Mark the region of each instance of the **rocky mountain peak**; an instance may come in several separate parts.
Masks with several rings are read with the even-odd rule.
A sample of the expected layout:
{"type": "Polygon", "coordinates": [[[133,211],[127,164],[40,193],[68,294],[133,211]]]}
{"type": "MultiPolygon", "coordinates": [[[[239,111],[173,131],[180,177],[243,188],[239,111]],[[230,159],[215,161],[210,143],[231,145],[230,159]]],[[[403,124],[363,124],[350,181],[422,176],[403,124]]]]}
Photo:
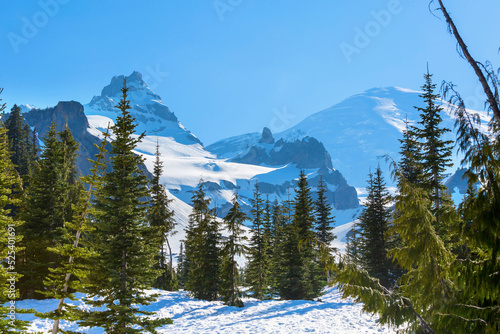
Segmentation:
{"type": "Polygon", "coordinates": [[[275,141],[271,131],[268,127],[264,127],[262,133],[261,138],[259,141],[259,143],[269,144],[273,144],[275,141]]]}

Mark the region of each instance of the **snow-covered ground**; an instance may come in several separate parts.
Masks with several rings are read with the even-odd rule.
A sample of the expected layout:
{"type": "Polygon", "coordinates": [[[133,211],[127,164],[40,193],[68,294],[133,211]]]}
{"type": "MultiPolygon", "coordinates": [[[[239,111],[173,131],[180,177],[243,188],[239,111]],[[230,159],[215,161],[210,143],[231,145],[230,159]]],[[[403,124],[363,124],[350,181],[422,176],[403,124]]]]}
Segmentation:
{"type": "MultiPolygon", "coordinates": [[[[354,304],[350,301],[341,299],[340,293],[334,288],[329,288],[319,301],[280,301],[276,300],[260,301],[250,298],[244,298],[245,308],[228,307],[219,302],[202,301],[189,297],[185,291],[167,292],[154,290],[161,295],[156,302],[143,309],[155,312],[156,316],[169,317],[175,322],[160,329],[159,333],[232,333],[282,333],[286,334],[297,333],[389,333],[396,332],[378,324],[376,318],[361,312],[362,304],[354,304]]],[[[40,301],[26,300],[17,303],[17,308],[33,308],[41,312],[53,310],[56,306],[56,300],[48,300],[40,301]]],[[[51,321],[24,315],[23,319],[34,320],[27,333],[51,330],[51,321]]],[[[85,333],[91,334],[104,333],[101,329],[80,328],[74,323],[63,322],[62,327],[66,330],[79,330],[85,333]]]]}

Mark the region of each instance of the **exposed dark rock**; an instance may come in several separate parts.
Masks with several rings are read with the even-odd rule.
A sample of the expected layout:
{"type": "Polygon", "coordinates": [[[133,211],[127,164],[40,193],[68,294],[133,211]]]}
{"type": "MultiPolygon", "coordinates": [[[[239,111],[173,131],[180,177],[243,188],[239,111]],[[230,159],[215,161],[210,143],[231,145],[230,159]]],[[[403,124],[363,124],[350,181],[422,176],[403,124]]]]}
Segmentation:
{"type": "Polygon", "coordinates": [[[57,131],[62,131],[67,123],[75,139],[80,145],[79,150],[79,154],[77,158],[77,165],[84,174],[88,174],[92,164],[86,159],[93,159],[98,150],[93,144],[100,145],[100,140],[96,137],[91,135],[86,131],[89,126],[87,118],[84,113],[83,107],[79,102],[73,101],[68,102],[64,101],[57,104],[54,108],[40,109],[33,109],[24,115],[27,123],[32,127],[36,127],[38,137],[43,140],[46,135],[48,130],[54,121],[57,131]]]}
{"type": "MultiPolygon", "coordinates": [[[[84,108],[79,102],[73,101],[64,101],[58,103],[56,107],[43,109],[33,109],[24,115],[26,123],[32,127],[36,128],[39,139],[43,140],[52,123],[56,123],[56,131],[62,131],[67,124],[74,138],[79,144],[79,152],[76,163],[82,174],[86,175],[90,173],[91,164],[87,159],[94,159],[99,150],[94,145],[100,145],[101,140],[87,132],[89,125],[88,120],[84,112],[84,108]]],[[[152,177],[150,173],[143,163],[139,168],[145,172],[148,177],[152,177]]],[[[111,148],[108,143],[107,147],[108,153],[111,148]]]]}
{"type": "Polygon", "coordinates": [[[214,191],[221,190],[222,188],[220,185],[214,182],[208,181],[204,182],[203,183],[204,189],[207,191],[214,191]]]}
{"type": "Polygon", "coordinates": [[[259,143],[269,144],[273,144],[275,141],[273,137],[272,133],[270,129],[266,127],[264,127],[261,137],[261,138],[259,141],[259,143]]]}
{"type": "Polygon", "coordinates": [[[334,196],[333,201],[335,208],[339,210],[343,210],[353,208],[357,208],[359,205],[356,189],[353,187],[345,185],[345,186],[340,187],[334,192],[334,196]]]}
{"type": "Polygon", "coordinates": [[[328,168],[332,169],[331,157],[324,147],[322,143],[311,137],[306,138],[292,142],[288,142],[281,139],[277,141],[272,149],[268,153],[264,147],[257,145],[251,147],[245,155],[236,157],[231,161],[249,164],[259,165],[263,164],[271,166],[282,166],[290,163],[294,164],[299,168],[307,169],[316,168],[328,168]]]}
{"type": "Polygon", "coordinates": [[[236,185],[231,182],[226,180],[222,180],[222,183],[225,189],[233,190],[234,189],[238,189],[240,188],[236,186],[236,185]]]}

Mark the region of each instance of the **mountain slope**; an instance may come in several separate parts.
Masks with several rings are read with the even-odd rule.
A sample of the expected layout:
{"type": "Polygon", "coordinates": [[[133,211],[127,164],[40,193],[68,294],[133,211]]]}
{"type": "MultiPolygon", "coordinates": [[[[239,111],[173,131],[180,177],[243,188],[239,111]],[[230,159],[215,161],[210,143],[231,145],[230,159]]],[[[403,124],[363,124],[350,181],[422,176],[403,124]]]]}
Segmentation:
{"type": "MultiPolygon", "coordinates": [[[[126,77],[126,82],[129,89],[128,96],[131,102],[131,108],[130,112],[138,124],[136,129],[137,133],[141,133],[145,131],[150,135],[169,137],[173,138],[176,142],[188,145],[202,142],[197,138],[181,124],[173,112],[162,102],[161,97],[152,91],[142,79],[142,74],[138,72],[133,72],[130,76],[126,77]]],[[[84,106],[86,115],[99,115],[114,119],[120,111],[115,107],[121,99],[122,94],[121,90],[125,77],[121,75],[112,77],[110,84],[104,87],[99,96],[94,96],[90,102],[84,106]]]]}
{"type": "MultiPolygon", "coordinates": [[[[405,127],[404,123],[406,119],[414,124],[419,120],[419,113],[414,106],[423,106],[423,99],[419,96],[420,92],[397,87],[387,87],[385,88],[374,88],[350,97],[331,107],[310,116],[291,128],[275,135],[277,139],[281,138],[290,141],[307,137],[313,137],[323,143],[326,149],[332,155],[332,164],[334,168],[340,170],[348,182],[358,188],[362,193],[370,169],[374,170],[380,163],[389,186],[391,185],[389,164],[384,160],[386,155],[393,159],[398,160],[400,145],[398,139],[402,139],[402,132],[405,127]]],[[[230,157],[229,151],[234,157],[236,148],[255,145],[256,139],[254,134],[246,134],[221,140],[206,147],[212,152],[221,156],[230,157]]],[[[453,130],[455,120],[448,112],[448,105],[441,101],[446,109],[443,115],[443,125],[453,130]]],[[[485,123],[489,118],[486,113],[473,111],[478,114],[485,123]]],[[[455,139],[455,134],[449,133],[446,139],[455,139]]],[[[455,163],[459,163],[459,158],[454,155],[455,163]]]]}

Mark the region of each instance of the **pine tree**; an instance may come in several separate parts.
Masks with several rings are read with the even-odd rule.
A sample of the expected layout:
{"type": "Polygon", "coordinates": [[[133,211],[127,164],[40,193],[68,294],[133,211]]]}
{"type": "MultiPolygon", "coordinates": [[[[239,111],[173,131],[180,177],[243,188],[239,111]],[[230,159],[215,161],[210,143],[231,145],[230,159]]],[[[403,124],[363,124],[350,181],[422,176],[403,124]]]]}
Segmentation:
{"type": "Polygon", "coordinates": [[[324,277],[318,263],[318,253],[315,246],[316,242],[316,234],[314,230],[315,217],[314,214],[314,205],[311,194],[311,190],[308,184],[306,174],[301,170],[294,200],[294,207],[293,224],[297,226],[300,239],[300,252],[304,262],[304,276],[303,287],[304,299],[311,299],[320,295],[321,291],[325,284],[324,277]]]}
{"type": "Polygon", "coordinates": [[[254,196],[251,201],[252,205],[251,213],[252,217],[252,234],[249,245],[249,260],[247,268],[247,280],[250,285],[250,290],[255,298],[260,299],[266,298],[268,287],[267,287],[269,271],[268,246],[268,242],[264,236],[264,202],[259,191],[258,185],[256,184],[254,192],[254,196]]]}
{"type": "Polygon", "coordinates": [[[73,222],[65,222],[67,235],[64,236],[63,240],[68,240],[68,242],[59,243],[56,247],[47,249],[62,259],[62,263],[56,269],[50,269],[51,273],[44,281],[45,285],[48,289],[43,293],[46,297],[60,300],[57,307],[54,311],[43,314],[37,316],[54,320],[52,333],[55,334],[60,331],[59,324],[61,319],[68,320],[77,320],[80,314],[76,306],[66,303],[66,299],[73,300],[77,300],[73,292],[83,292],[86,283],[86,279],[89,274],[91,268],[90,263],[95,259],[97,255],[92,249],[84,237],[93,231],[88,220],[92,212],[91,199],[97,189],[100,185],[99,178],[106,168],[104,161],[106,152],[105,146],[109,137],[109,125],[108,129],[104,135],[99,150],[92,162],[91,172],[89,175],[80,177],[81,183],[89,185],[85,195],[83,189],[79,189],[80,191],[79,201],[75,207],[73,222]]]}
{"type": "Polygon", "coordinates": [[[285,218],[283,214],[283,209],[277,199],[275,199],[272,206],[271,225],[271,236],[269,246],[269,250],[271,251],[269,260],[270,260],[269,288],[270,298],[271,299],[278,295],[278,290],[280,271],[281,273],[280,267],[282,259],[282,247],[285,240],[285,218]]]}
{"type": "Polygon", "coordinates": [[[244,305],[241,299],[241,293],[238,288],[239,275],[238,266],[235,256],[240,256],[246,252],[246,247],[243,242],[247,239],[242,228],[244,221],[248,218],[241,210],[237,195],[235,195],[232,202],[232,207],[224,219],[224,224],[229,235],[223,246],[222,253],[221,288],[221,294],[223,302],[230,306],[243,307],[244,305]]]}
{"type": "Polygon", "coordinates": [[[149,194],[147,187],[147,178],[139,168],[143,160],[140,156],[136,155],[133,151],[144,135],[133,137],[135,127],[134,120],[129,111],[131,105],[127,99],[127,89],[125,79],[122,91],[122,98],[117,107],[121,112],[111,129],[115,138],[111,145],[111,170],[102,176],[102,185],[95,194],[94,206],[96,211],[93,218],[95,231],[91,235],[92,245],[99,256],[94,262],[89,277],[90,286],[87,286],[85,302],[96,309],[84,312],[79,326],[102,327],[107,333],[140,333],[144,331],[155,333],[155,328],[170,323],[171,319],[149,319],[141,316],[153,314],[139,309],[139,305],[146,305],[156,300],[156,296],[148,296],[143,290],[149,287],[157,274],[153,267],[155,253],[151,252],[147,238],[150,233],[150,228],[146,222],[147,198],[149,194]]]}
{"type": "Polygon", "coordinates": [[[382,285],[388,288],[392,287],[394,283],[392,276],[393,267],[391,261],[388,257],[387,253],[389,249],[387,232],[389,227],[389,220],[392,212],[386,207],[390,201],[390,195],[387,190],[380,166],[378,166],[374,174],[370,173],[369,176],[367,190],[368,194],[365,205],[366,206],[359,218],[358,228],[359,234],[359,242],[360,264],[373,277],[379,279],[382,285]]]}
{"type": "Polygon", "coordinates": [[[420,184],[422,181],[422,168],[420,151],[416,136],[416,128],[410,125],[408,120],[405,120],[406,129],[403,132],[403,139],[399,139],[401,146],[400,154],[401,158],[398,164],[398,169],[406,181],[416,185],[420,184]]]}
{"type": "Polygon", "coordinates": [[[22,260],[19,266],[19,273],[23,275],[19,283],[21,298],[44,298],[43,292],[52,288],[44,286],[44,280],[49,274],[49,268],[56,268],[61,261],[60,257],[53,254],[48,248],[53,247],[65,241],[64,238],[67,234],[65,222],[72,222],[74,214],[73,207],[78,203],[81,186],[77,180],[76,161],[78,146],[67,126],[62,132],[56,132],[56,125],[52,124],[44,140],[45,146],[30,183],[26,191],[26,195],[20,209],[20,215],[25,222],[20,231],[24,236],[24,244],[25,248],[20,254],[22,260]]]}
{"type": "Polygon", "coordinates": [[[35,135],[30,128],[25,122],[19,106],[14,105],[9,116],[5,122],[5,126],[8,131],[9,147],[12,153],[11,159],[19,175],[24,179],[32,172],[33,164],[36,158],[37,152],[36,142],[32,142],[32,137],[35,135]]]}
{"type": "Polygon", "coordinates": [[[316,235],[313,228],[314,222],[313,202],[311,196],[306,175],[301,170],[295,197],[293,203],[293,216],[290,211],[291,221],[286,228],[285,237],[283,248],[281,269],[283,272],[280,276],[279,292],[282,299],[313,299],[319,295],[324,284],[323,279],[323,275],[319,267],[317,250],[314,246],[316,243],[316,235]]]}
{"type": "MultiPolygon", "coordinates": [[[[16,205],[19,200],[12,198],[12,189],[20,186],[21,181],[16,174],[10,155],[6,128],[0,122],[0,244],[3,244],[0,248],[0,282],[1,289],[0,290],[0,333],[7,333],[16,332],[16,330],[25,330],[27,323],[16,319],[15,314],[16,309],[15,302],[19,296],[19,292],[16,288],[16,281],[20,278],[16,271],[16,253],[22,249],[19,246],[22,238],[17,231],[22,222],[10,216],[10,211],[7,207],[12,205],[16,205]]],[[[6,104],[2,104],[0,98],[0,111],[2,114],[6,104]]],[[[4,89],[0,88],[0,95],[4,89]]]]}
{"type": "Polygon", "coordinates": [[[160,179],[163,173],[163,164],[160,158],[159,145],[157,142],[156,153],[156,158],[153,169],[153,177],[151,181],[151,204],[148,211],[148,217],[149,223],[152,229],[152,235],[150,239],[155,246],[159,248],[159,254],[156,260],[156,266],[161,275],[156,279],[155,287],[165,290],[174,290],[176,285],[176,280],[173,267],[173,256],[168,237],[173,234],[173,231],[176,224],[174,219],[174,215],[173,211],[169,209],[169,203],[173,200],[167,199],[166,190],[160,182],[160,179]],[[166,263],[166,255],[165,244],[167,244],[169,255],[169,264],[166,263]]]}
{"type": "Polygon", "coordinates": [[[212,301],[217,299],[220,288],[220,251],[218,247],[220,235],[218,223],[214,216],[215,210],[209,208],[210,203],[210,199],[205,198],[205,193],[203,189],[203,182],[200,181],[198,188],[193,194],[192,200],[193,210],[189,218],[189,224],[186,230],[186,239],[185,244],[187,261],[184,262],[184,265],[188,264],[188,275],[186,284],[186,288],[194,298],[212,301]]]}
{"type": "MultiPolygon", "coordinates": [[[[498,287],[500,268],[500,262],[498,256],[500,252],[500,183],[500,120],[496,117],[492,117],[489,124],[490,134],[486,135],[480,129],[481,121],[477,115],[471,114],[466,110],[463,100],[457,95],[457,100],[452,102],[459,107],[456,111],[457,121],[458,145],[465,157],[462,164],[468,167],[464,174],[468,183],[468,190],[465,198],[459,209],[460,218],[451,231],[456,231],[456,245],[453,250],[457,257],[451,269],[451,274],[459,292],[449,310],[449,316],[443,316],[442,324],[450,328],[460,328],[462,333],[497,333],[500,328],[500,317],[497,312],[500,304],[500,293],[498,287]]],[[[490,73],[492,80],[498,80],[494,73],[490,73]]]]}
{"type": "Polygon", "coordinates": [[[317,198],[314,204],[315,206],[315,211],[316,219],[315,223],[316,229],[316,234],[319,241],[329,246],[331,242],[337,238],[333,233],[335,221],[331,214],[332,210],[332,206],[328,202],[326,195],[326,185],[321,175],[318,185],[317,198]]]}
{"type": "Polygon", "coordinates": [[[426,82],[422,87],[423,93],[421,96],[426,104],[426,108],[416,107],[420,112],[420,121],[417,123],[421,126],[415,129],[415,135],[419,145],[420,154],[419,155],[422,171],[422,181],[424,188],[431,194],[433,211],[437,218],[438,231],[446,227],[440,226],[439,217],[443,210],[441,210],[442,206],[451,205],[446,186],[442,182],[443,178],[443,174],[447,168],[451,166],[452,145],[453,141],[446,141],[442,139],[443,135],[452,130],[440,127],[442,120],[441,116],[442,108],[434,102],[439,99],[439,95],[434,94],[435,86],[432,82],[432,75],[427,72],[424,76],[426,82]]]}

